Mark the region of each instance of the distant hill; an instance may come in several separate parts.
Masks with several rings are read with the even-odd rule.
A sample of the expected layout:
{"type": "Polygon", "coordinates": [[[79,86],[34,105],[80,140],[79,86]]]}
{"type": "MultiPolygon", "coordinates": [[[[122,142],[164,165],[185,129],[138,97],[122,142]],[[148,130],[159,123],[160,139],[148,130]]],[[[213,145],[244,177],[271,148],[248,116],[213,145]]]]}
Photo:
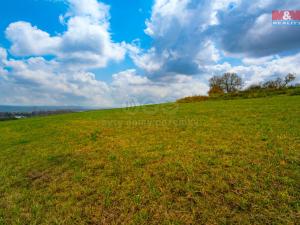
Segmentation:
{"type": "Polygon", "coordinates": [[[0,105],[0,112],[11,112],[11,113],[15,112],[24,113],[28,113],[40,111],[50,111],[65,110],[78,111],[82,111],[87,110],[87,108],[75,106],[16,106],[0,105]]]}

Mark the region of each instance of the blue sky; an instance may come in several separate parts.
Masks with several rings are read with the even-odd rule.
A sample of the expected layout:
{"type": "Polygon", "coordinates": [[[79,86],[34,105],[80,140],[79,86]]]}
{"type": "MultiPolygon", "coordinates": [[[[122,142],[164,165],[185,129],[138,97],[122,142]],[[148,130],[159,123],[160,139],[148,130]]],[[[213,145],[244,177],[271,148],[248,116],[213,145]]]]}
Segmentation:
{"type": "MultiPolygon", "coordinates": [[[[64,32],[66,30],[66,26],[62,25],[59,20],[59,16],[65,13],[68,8],[68,2],[60,0],[55,1],[47,0],[7,0],[0,3],[0,13],[1,17],[0,24],[0,31],[2,31],[0,37],[0,44],[2,47],[9,48],[10,43],[6,38],[4,32],[10,23],[18,21],[27,21],[36,26],[42,30],[46,30],[49,34],[54,35],[64,32]]],[[[120,1],[116,0],[105,0],[104,2],[111,6],[110,11],[111,17],[110,22],[112,39],[117,42],[125,41],[129,43],[137,38],[141,39],[143,47],[150,47],[151,39],[143,32],[146,27],[145,20],[150,17],[153,0],[134,0],[124,0],[120,1]]],[[[111,81],[111,77],[110,75],[126,69],[130,68],[134,65],[128,57],[122,64],[116,63],[112,63],[109,67],[93,70],[93,71],[97,76],[101,76],[102,79],[106,81],[111,81]]]]}
{"type": "Polygon", "coordinates": [[[50,34],[54,34],[58,32],[62,32],[65,28],[61,25],[58,19],[59,15],[64,13],[67,9],[67,5],[61,1],[54,3],[50,1],[26,0],[19,1],[19,0],[8,0],[6,1],[1,1],[0,13],[1,17],[0,23],[1,37],[0,35],[1,44],[6,47],[9,47],[9,43],[4,34],[5,29],[7,28],[9,24],[18,21],[27,21],[37,26],[43,30],[47,30],[50,34]]]}
{"type": "MultiPolygon", "coordinates": [[[[10,23],[17,21],[26,21],[31,23],[53,35],[63,32],[66,28],[59,22],[59,16],[65,13],[68,7],[67,2],[60,0],[55,1],[47,0],[5,0],[0,2],[0,11],[1,19],[0,23],[1,35],[1,44],[8,46],[8,42],[3,34],[4,31],[10,23]]],[[[111,6],[110,12],[111,16],[110,20],[111,24],[112,36],[115,41],[125,41],[130,42],[138,37],[145,39],[145,46],[149,45],[150,40],[144,32],[146,27],[145,20],[150,17],[153,0],[124,0],[120,1],[116,0],[105,0],[104,2],[111,6]]]]}
{"type": "Polygon", "coordinates": [[[256,84],[276,76],[283,76],[290,72],[296,73],[299,83],[298,69],[300,65],[300,27],[272,26],[271,19],[271,11],[277,9],[300,9],[300,2],[296,0],[283,1],[277,0],[223,0],[217,1],[201,0],[41,0],[2,0],[0,4],[0,104],[23,105],[75,105],[108,107],[123,106],[130,102],[139,104],[171,101],[184,96],[207,93],[209,78],[214,75],[220,75],[225,72],[235,72],[242,76],[246,85],[256,84]]]}

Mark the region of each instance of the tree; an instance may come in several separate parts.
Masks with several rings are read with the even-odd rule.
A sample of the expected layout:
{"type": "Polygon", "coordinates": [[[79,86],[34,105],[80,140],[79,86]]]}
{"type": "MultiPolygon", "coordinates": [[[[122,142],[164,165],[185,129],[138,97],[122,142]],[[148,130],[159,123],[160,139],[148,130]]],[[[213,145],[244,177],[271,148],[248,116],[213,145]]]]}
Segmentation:
{"type": "Polygon", "coordinates": [[[212,77],[209,81],[211,91],[212,90],[214,89],[217,90],[217,88],[223,90],[223,92],[228,93],[234,92],[239,90],[242,86],[242,79],[235,73],[226,73],[222,76],[216,76],[212,77]]]}
{"type": "Polygon", "coordinates": [[[212,76],[214,77],[210,78],[209,82],[210,88],[219,87],[222,89],[221,87],[223,82],[222,79],[222,77],[218,76],[212,76]]]}
{"type": "Polygon", "coordinates": [[[279,89],[280,87],[280,80],[279,80],[280,78],[276,80],[270,80],[264,83],[263,86],[264,88],[273,89],[279,89]]]}
{"type": "Polygon", "coordinates": [[[284,85],[285,87],[289,85],[288,84],[295,80],[296,78],[295,74],[289,73],[289,74],[285,76],[284,81],[284,85]]]}
{"type": "Polygon", "coordinates": [[[223,76],[223,83],[225,88],[225,92],[229,93],[237,91],[242,87],[242,79],[235,73],[225,73],[223,76]]]}
{"type": "Polygon", "coordinates": [[[286,88],[288,85],[290,83],[296,79],[296,76],[294,74],[290,73],[283,78],[285,79],[279,78],[279,77],[274,80],[270,80],[264,83],[263,86],[264,88],[275,89],[286,88]]]}
{"type": "Polygon", "coordinates": [[[274,81],[275,83],[275,85],[277,89],[283,88],[284,87],[284,83],[283,79],[279,78],[278,78],[274,81]]]}
{"type": "Polygon", "coordinates": [[[209,91],[209,93],[208,91],[209,96],[213,97],[211,96],[219,96],[224,94],[224,92],[222,88],[219,87],[221,86],[212,86],[209,91]]]}

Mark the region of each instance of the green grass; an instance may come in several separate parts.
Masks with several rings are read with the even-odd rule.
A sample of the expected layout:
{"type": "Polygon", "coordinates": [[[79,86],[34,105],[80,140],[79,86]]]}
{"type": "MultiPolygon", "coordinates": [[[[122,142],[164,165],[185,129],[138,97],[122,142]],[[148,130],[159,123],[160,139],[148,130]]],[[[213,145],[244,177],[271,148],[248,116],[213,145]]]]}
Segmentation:
{"type": "Polygon", "coordinates": [[[300,96],[282,96],[278,97],[238,100],[221,100],[184,104],[171,104],[70,114],[3,122],[0,123],[0,224],[166,224],[299,224],[300,197],[300,96]]]}

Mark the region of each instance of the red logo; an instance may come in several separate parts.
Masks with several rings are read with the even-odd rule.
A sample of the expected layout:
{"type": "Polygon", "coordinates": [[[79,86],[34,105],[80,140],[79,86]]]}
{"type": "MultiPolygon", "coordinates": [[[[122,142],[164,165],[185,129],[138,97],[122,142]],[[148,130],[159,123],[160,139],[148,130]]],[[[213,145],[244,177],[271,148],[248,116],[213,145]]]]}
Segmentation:
{"type": "Polygon", "coordinates": [[[272,12],[272,20],[275,21],[281,21],[300,20],[300,10],[275,10],[273,11],[272,12]]]}

